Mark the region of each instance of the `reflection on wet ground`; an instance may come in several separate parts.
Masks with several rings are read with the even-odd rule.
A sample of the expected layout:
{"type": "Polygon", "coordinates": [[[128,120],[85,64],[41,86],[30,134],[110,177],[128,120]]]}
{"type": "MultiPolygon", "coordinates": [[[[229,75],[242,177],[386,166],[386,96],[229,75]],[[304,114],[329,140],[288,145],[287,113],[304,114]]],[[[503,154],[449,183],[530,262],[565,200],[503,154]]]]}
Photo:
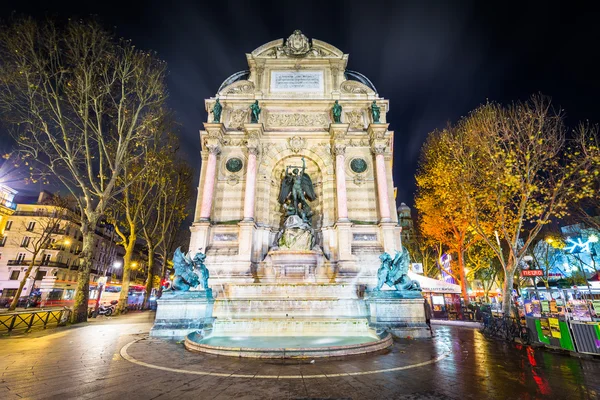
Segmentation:
{"type": "Polygon", "coordinates": [[[283,363],[212,356],[187,352],[180,343],[146,339],[154,315],[150,313],[138,313],[110,319],[100,319],[84,326],[63,328],[16,337],[0,338],[0,398],[98,398],[231,399],[297,399],[320,398],[375,399],[530,399],[544,398],[594,399],[600,397],[600,361],[577,358],[558,353],[486,339],[477,330],[437,325],[433,340],[398,340],[390,352],[333,360],[307,360],[303,363],[283,363]],[[124,346],[138,339],[126,351],[138,364],[124,359],[118,354],[124,346]]]}

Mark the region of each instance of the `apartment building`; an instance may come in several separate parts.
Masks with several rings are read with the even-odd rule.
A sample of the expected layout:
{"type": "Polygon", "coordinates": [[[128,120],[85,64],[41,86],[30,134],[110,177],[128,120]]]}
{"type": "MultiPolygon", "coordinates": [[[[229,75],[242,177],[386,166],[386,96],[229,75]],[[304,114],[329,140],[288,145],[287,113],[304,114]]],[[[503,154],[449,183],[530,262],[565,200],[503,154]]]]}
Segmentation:
{"type": "MultiPolygon", "coordinates": [[[[2,195],[2,216],[0,220],[0,299],[7,299],[14,296],[24,275],[30,266],[35,242],[40,240],[45,230],[49,229],[50,221],[55,221],[52,231],[47,238],[35,260],[33,270],[24,287],[21,298],[36,294],[45,299],[72,300],[77,286],[78,269],[81,261],[80,255],[83,247],[83,238],[78,221],[78,215],[67,209],[54,206],[50,201],[52,194],[42,191],[35,202],[13,203],[15,191],[11,189],[2,195]],[[9,202],[12,207],[5,207],[9,202]]],[[[100,277],[106,276],[109,282],[113,279],[121,280],[124,249],[116,245],[117,235],[111,225],[107,224],[96,228],[94,242],[94,258],[90,278],[91,287],[100,277]]]]}

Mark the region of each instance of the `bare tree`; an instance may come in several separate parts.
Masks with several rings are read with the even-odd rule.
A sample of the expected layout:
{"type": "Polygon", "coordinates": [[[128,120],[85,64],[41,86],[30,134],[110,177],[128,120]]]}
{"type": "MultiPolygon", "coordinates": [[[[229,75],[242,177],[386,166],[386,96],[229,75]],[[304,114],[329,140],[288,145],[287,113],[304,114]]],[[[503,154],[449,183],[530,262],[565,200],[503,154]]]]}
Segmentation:
{"type": "Polygon", "coordinates": [[[95,228],[114,195],[128,186],[128,181],[117,188],[117,179],[127,167],[139,157],[141,144],[148,138],[148,128],[159,118],[166,95],[165,78],[166,65],[153,54],[137,49],[129,41],[117,39],[94,21],[70,20],[62,25],[50,21],[38,23],[30,19],[21,19],[0,27],[0,109],[11,125],[21,158],[31,165],[32,180],[58,179],[76,200],[81,219],[83,237],[82,262],[80,266],[72,322],[86,321],[89,292],[89,276],[94,252],[93,241],[95,228]]]}
{"type": "Polygon", "coordinates": [[[9,311],[13,311],[17,306],[20,297],[24,287],[30,276],[34,276],[42,263],[38,258],[45,249],[50,249],[52,245],[52,240],[58,235],[61,224],[67,220],[69,211],[67,207],[68,203],[65,199],[55,195],[47,205],[50,207],[44,207],[45,211],[36,213],[32,218],[22,222],[21,231],[25,234],[19,238],[20,242],[13,243],[30,253],[31,257],[29,261],[27,270],[21,280],[15,296],[10,304],[9,311]]]}

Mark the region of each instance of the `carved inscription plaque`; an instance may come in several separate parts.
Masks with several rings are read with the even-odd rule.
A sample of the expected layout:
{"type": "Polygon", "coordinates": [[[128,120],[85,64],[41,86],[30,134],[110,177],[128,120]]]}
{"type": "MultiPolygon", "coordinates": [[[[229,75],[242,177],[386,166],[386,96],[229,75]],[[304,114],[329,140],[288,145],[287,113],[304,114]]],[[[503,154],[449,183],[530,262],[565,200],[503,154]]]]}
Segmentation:
{"type": "Polygon", "coordinates": [[[270,88],[271,92],[322,92],[324,88],[323,71],[271,71],[271,77],[270,88]]]}

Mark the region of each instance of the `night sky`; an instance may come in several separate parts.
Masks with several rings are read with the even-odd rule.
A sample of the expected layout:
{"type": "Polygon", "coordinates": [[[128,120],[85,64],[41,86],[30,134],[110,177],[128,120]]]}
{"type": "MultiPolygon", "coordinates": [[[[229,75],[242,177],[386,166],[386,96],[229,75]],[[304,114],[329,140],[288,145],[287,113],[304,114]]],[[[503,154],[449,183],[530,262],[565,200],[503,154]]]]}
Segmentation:
{"type": "MultiPolygon", "coordinates": [[[[199,173],[199,130],[207,117],[204,108],[204,99],[213,96],[223,80],[230,75],[247,67],[245,55],[266,42],[287,37],[297,28],[309,37],[328,42],[350,55],[348,68],[363,73],[374,83],[380,96],[390,99],[389,128],[395,131],[394,179],[398,190],[397,202],[413,203],[415,187],[414,179],[421,145],[429,132],[455,121],[488,99],[503,102],[525,99],[534,93],[541,92],[552,97],[556,105],[565,109],[570,127],[584,119],[599,123],[598,99],[600,79],[596,62],[600,32],[597,26],[600,15],[592,9],[578,8],[575,3],[527,2],[388,1],[241,1],[183,2],[150,0],[137,4],[131,1],[32,2],[23,0],[18,2],[2,1],[0,15],[4,20],[14,12],[36,16],[83,17],[93,14],[119,35],[133,40],[137,47],[155,50],[169,65],[170,104],[182,125],[181,139],[186,156],[199,173]]],[[[7,148],[6,132],[2,132],[1,146],[7,148]]]]}

